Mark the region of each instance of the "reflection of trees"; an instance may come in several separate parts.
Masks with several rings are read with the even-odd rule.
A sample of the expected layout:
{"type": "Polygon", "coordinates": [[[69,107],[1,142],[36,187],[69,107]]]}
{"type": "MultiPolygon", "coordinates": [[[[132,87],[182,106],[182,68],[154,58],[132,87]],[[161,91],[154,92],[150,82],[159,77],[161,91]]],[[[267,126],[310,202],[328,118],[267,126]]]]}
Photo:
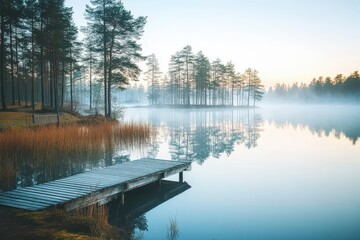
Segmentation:
{"type": "Polygon", "coordinates": [[[148,212],[172,198],[177,196],[192,187],[187,182],[178,182],[163,180],[161,182],[161,188],[160,190],[158,182],[152,183],[125,193],[125,202],[123,205],[120,198],[114,200],[108,203],[109,213],[109,223],[114,226],[121,227],[123,239],[133,239],[134,234],[137,230],[141,232],[147,231],[148,229],[147,219],[145,215],[148,212]]]}
{"type": "MultiPolygon", "coordinates": [[[[136,239],[136,236],[134,236],[135,232],[135,230],[146,231],[148,231],[148,228],[147,219],[145,215],[142,215],[135,218],[126,219],[120,224],[117,225],[121,226],[121,231],[122,239],[136,239]]],[[[113,224],[113,225],[117,226],[114,224],[113,224]]]]}
{"type": "MultiPolygon", "coordinates": [[[[195,161],[201,164],[210,156],[218,158],[224,153],[229,155],[233,152],[236,145],[243,145],[248,148],[252,148],[257,146],[257,141],[260,136],[262,118],[253,110],[199,110],[195,111],[179,110],[153,110],[151,118],[159,117],[166,123],[162,126],[158,126],[159,131],[168,132],[169,144],[171,156],[172,160],[195,161]]],[[[155,141],[151,144],[157,144],[155,141]]]]}
{"type": "Polygon", "coordinates": [[[262,120],[260,115],[252,114],[253,115],[248,114],[248,118],[246,126],[246,133],[247,137],[243,139],[245,139],[245,143],[244,143],[247,148],[253,148],[257,146],[257,140],[259,139],[260,135],[261,128],[260,123],[262,120]]]}
{"type": "Polygon", "coordinates": [[[194,135],[193,140],[194,160],[198,162],[203,162],[209,157],[211,149],[208,143],[210,142],[210,135],[206,128],[202,126],[196,128],[194,135]]]}
{"type": "Polygon", "coordinates": [[[269,111],[264,113],[265,119],[273,123],[278,127],[283,127],[289,125],[294,127],[307,128],[314,134],[321,136],[328,136],[332,134],[337,138],[343,135],[350,140],[355,146],[360,136],[360,125],[357,120],[360,118],[360,112],[357,106],[333,106],[329,107],[325,106],[308,106],[304,107],[298,107],[296,110],[282,107],[281,109],[274,107],[269,111]]]}
{"type": "Polygon", "coordinates": [[[19,159],[15,162],[11,159],[1,159],[0,174],[0,190],[11,190],[20,187],[32,186],[38,184],[58,179],[80,173],[84,172],[89,169],[109,166],[118,163],[129,161],[129,155],[123,155],[115,150],[115,146],[110,143],[104,146],[104,150],[99,152],[89,153],[81,157],[78,155],[56,158],[58,159],[39,160],[27,158],[19,159]]]}
{"type": "Polygon", "coordinates": [[[150,142],[153,144],[148,144],[147,149],[147,153],[148,157],[153,158],[155,158],[160,148],[160,139],[158,139],[160,136],[157,128],[153,127],[151,131],[150,142]]]}

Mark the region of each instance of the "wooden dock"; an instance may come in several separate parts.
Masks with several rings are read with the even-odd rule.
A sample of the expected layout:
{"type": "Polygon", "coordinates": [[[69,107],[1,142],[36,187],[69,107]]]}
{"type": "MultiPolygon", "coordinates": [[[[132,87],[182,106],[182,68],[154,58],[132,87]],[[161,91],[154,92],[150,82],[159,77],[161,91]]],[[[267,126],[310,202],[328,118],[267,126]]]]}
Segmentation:
{"type": "Polygon", "coordinates": [[[124,192],[155,182],[172,175],[179,173],[179,181],[183,182],[183,171],[189,170],[191,163],[184,162],[163,160],[148,158],[128,162],[75,175],[46,183],[5,192],[0,193],[0,205],[34,211],[52,207],[59,207],[68,210],[75,209],[97,203],[104,204],[119,196],[122,198],[122,202],[124,202],[124,192]]]}

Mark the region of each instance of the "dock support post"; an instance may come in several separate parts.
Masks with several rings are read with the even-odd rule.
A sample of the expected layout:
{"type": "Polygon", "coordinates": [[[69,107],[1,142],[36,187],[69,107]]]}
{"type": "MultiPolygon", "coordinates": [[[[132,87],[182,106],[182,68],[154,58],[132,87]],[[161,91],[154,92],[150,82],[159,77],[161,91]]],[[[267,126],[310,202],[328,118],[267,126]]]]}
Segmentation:
{"type": "Polygon", "coordinates": [[[162,188],[161,184],[161,180],[162,179],[158,180],[158,185],[160,193],[161,192],[161,188],[162,188]]]}
{"type": "Polygon", "coordinates": [[[124,192],[121,192],[121,204],[124,205],[125,203],[125,199],[124,192]]]}
{"type": "Polygon", "coordinates": [[[183,183],[183,172],[180,172],[179,175],[179,182],[182,183],[183,183]]]}

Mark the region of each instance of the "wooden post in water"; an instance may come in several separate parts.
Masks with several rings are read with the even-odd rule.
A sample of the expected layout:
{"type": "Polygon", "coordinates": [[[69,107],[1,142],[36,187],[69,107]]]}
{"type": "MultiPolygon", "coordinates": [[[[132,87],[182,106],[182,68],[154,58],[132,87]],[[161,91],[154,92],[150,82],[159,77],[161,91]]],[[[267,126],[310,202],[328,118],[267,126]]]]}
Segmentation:
{"type": "Polygon", "coordinates": [[[124,192],[121,192],[121,204],[124,205],[125,203],[125,199],[124,192]]]}
{"type": "Polygon", "coordinates": [[[183,172],[182,170],[179,174],[179,182],[182,183],[183,183],[183,172]]]}
{"type": "Polygon", "coordinates": [[[162,179],[158,180],[159,193],[160,191],[161,193],[161,186],[162,188],[161,183],[162,183],[161,180],[162,179]]]}

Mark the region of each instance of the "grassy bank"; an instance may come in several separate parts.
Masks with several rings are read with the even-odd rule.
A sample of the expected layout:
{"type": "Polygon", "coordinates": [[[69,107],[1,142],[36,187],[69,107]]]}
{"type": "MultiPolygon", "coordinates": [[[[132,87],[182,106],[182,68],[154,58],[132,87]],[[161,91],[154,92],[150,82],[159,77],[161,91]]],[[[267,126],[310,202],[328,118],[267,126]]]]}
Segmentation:
{"type": "MultiPolygon", "coordinates": [[[[140,123],[119,123],[115,121],[100,121],[84,119],[81,124],[75,124],[59,126],[45,126],[33,128],[8,128],[0,132],[0,189],[5,190],[9,190],[14,188],[19,180],[19,175],[27,175],[26,171],[30,171],[41,177],[38,177],[37,182],[43,182],[82,172],[86,166],[96,165],[102,158],[106,161],[112,161],[112,157],[116,149],[125,149],[140,148],[146,144],[150,138],[151,131],[148,125],[140,123]]],[[[23,181],[28,181],[25,176],[23,181]]]]}
{"type": "Polygon", "coordinates": [[[122,229],[112,226],[108,223],[108,209],[104,206],[98,206],[94,205],[83,209],[70,212],[57,209],[52,209],[33,212],[9,208],[0,207],[1,217],[6,217],[6,219],[0,218],[0,235],[6,239],[92,239],[116,239],[120,240],[127,239],[132,239],[132,232],[126,229],[122,229]]]}
{"type": "MultiPolygon", "coordinates": [[[[0,110],[0,129],[12,128],[16,128],[33,127],[32,120],[32,113],[28,112],[16,112],[18,111],[10,112],[1,112],[0,110]]],[[[60,116],[60,122],[62,125],[65,124],[70,124],[78,122],[81,120],[78,116],[73,115],[69,113],[62,113],[58,116],[60,116]]]]}
{"type": "MultiPolygon", "coordinates": [[[[124,149],[138,148],[147,144],[150,138],[151,130],[147,124],[137,123],[122,123],[106,120],[100,116],[91,116],[85,117],[62,114],[63,121],[74,122],[69,124],[36,126],[23,124],[4,128],[0,131],[0,190],[6,191],[16,188],[20,181],[29,181],[37,183],[43,181],[49,181],[79,172],[92,163],[97,164],[100,159],[112,158],[116,149],[124,149]]],[[[37,212],[30,212],[8,208],[0,207],[2,217],[6,216],[12,219],[10,223],[4,219],[0,219],[0,232],[11,232],[20,237],[42,239],[128,239],[132,233],[112,226],[108,223],[108,211],[106,207],[91,206],[84,209],[70,212],[56,209],[37,212]],[[18,224],[25,224],[20,229],[18,224]]],[[[32,119],[31,113],[21,112],[0,112],[0,124],[10,124],[25,122],[32,119]]]]}

